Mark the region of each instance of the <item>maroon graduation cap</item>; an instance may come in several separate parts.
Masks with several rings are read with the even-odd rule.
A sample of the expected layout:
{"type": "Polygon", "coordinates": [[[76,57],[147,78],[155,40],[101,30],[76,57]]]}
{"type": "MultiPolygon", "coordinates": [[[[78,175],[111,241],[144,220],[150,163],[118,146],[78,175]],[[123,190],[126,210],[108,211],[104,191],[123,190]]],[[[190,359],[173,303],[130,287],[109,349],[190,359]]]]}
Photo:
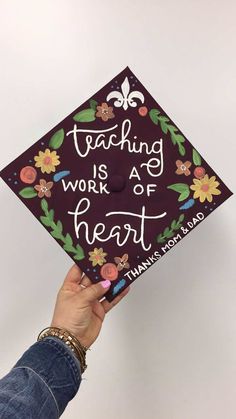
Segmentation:
{"type": "Polygon", "coordinates": [[[106,296],[110,302],[124,289],[133,282],[232,194],[232,193],[153,98],[128,67],[127,67],[88,100],[1,171],[2,178],[55,239],[94,283],[104,279],[109,279],[113,282],[106,296]]]}

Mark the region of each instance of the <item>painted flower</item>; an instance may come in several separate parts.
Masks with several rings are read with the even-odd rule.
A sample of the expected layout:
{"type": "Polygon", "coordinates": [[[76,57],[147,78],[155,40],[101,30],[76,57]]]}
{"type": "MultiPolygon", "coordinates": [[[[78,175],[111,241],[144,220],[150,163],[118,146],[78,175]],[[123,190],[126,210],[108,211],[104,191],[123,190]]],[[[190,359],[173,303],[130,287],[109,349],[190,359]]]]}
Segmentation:
{"type": "Polygon", "coordinates": [[[37,172],[35,168],[31,166],[26,166],[22,168],[20,172],[20,177],[21,181],[27,184],[33,184],[37,176],[37,172]]]}
{"type": "Polygon", "coordinates": [[[216,188],[219,186],[219,182],[217,181],[215,176],[210,177],[206,174],[202,179],[193,179],[194,184],[190,186],[190,189],[194,191],[193,199],[194,197],[194,199],[199,198],[199,199],[201,203],[205,201],[207,198],[208,202],[212,202],[213,198],[212,195],[217,195],[221,194],[221,191],[216,188]]]}
{"type": "Polygon", "coordinates": [[[194,171],[194,176],[198,179],[200,179],[204,177],[206,173],[205,169],[203,167],[199,166],[197,166],[194,171]]]}
{"type": "Polygon", "coordinates": [[[51,198],[51,189],[53,185],[53,183],[52,181],[48,182],[45,181],[47,180],[41,179],[40,178],[39,184],[34,186],[34,188],[38,193],[38,197],[41,198],[45,196],[49,198],[50,196],[51,198]]]}
{"type": "Polygon", "coordinates": [[[39,150],[39,155],[34,157],[35,163],[36,161],[35,166],[41,168],[42,173],[48,173],[55,172],[55,167],[59,165],[60,163],[59,159],[60,157],[58,156],[56,151],[52,151],[52,152],[48,149],[47,148],[44,152],[40,151],[39,150]]]}
{"type": "Polygon", "coordinates": [[[124,269],[125,267],[125,269],[129,269],[130,265],[128,262],[128,254],[125,254],[121,257],[115,257],[114,259],[117,265],[117,266],[118,271],[120,271],[124,269]]]}
{"type": "Polygon", "coordinates": [[[108,105],[107,103],[103,103],[99,106],[97,106],[96,118],[97,117],[98,117],[102,119],[104,121],[106,121],[110,119],[114,118],[113,107],[109,106],[108,105]]]}
{"type": "Polygon", "coordinates": [[[103,265],[100,270],[100,274],[102,278],[107,280],[107,279],[111,281],[115,281],[118,277],[118,270],[116,265],[112,263],[107,263],[103,265]]]}
{"type": "Polygon", "coordinates": [[[145,106],[143,106],[139,108],[138,111],[139,115],[143,117],[145,117],[147,115],[148,111],[147,107],[145,106]]]}
{"type": "Polygon", "coordinates": [[[103,248],[94,248],[94,250],[90,252],[89,253],[90,256],[89,259],[92,263],[92,266],[96,266],[97,265],[102,266],[106,261],[105,256],[107,256],[107,253],[103,252],[103,248]]]}
{"type": "Polygon", "coordinates": [[[177,160],[176,163],[177,169],[175,173],[179,175],[184,174],[185,176],[189,176],[191,173],[189,169],[191,167],[192,163],[190,161],[182,162],[181,160],[177,160]]]}

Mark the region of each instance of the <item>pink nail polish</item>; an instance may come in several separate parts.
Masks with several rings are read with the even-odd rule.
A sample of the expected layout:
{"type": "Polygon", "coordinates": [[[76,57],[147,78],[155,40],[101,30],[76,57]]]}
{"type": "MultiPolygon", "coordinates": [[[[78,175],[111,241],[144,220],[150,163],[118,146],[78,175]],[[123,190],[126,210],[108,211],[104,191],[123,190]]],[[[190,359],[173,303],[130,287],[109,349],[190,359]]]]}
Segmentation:
{"type": "Polygon", "coordinates": [[[110,286],[111,282],[110,280],[105,280],[100,282],[103,287],[104,288],[108,288],[110,286]]]}

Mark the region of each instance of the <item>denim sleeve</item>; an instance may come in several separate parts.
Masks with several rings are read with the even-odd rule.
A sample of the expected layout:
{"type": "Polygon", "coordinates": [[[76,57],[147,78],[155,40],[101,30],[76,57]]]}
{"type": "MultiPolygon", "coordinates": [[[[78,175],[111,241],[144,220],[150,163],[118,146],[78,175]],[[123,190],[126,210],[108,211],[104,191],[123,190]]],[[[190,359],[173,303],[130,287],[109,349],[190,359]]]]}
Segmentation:
{"type": "Polygon", "coordinates": [[[59,418],[65,409],[68,403],[76,394],[79,388],[81,381],[81,372],[79,360],[74,355],[70,348],[63,342],[57,338],[52,337],[48,337],[43,340],[35,343],[27,350],[17,362],[8,374],[0,380],[0,415],[1,419],[54,419],[59,418]]]}

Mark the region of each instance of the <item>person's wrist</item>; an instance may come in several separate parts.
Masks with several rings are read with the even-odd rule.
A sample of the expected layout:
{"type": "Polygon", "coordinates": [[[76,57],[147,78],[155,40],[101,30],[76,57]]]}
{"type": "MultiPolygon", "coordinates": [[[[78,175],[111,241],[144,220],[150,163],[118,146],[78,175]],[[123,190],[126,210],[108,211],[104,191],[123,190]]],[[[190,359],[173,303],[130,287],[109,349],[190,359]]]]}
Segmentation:
{"type": "Polygon", "coordinates": [[[84,372],[87,367],[86,362],[86,352],[89,348],[82,344],[76,337],[72,332],[65,328],[57,327],[53,326],[49,326],[41,331],[38,336],[37,340],[39,341],[44,339],[47,337],[52,337],[57,338],[64,342],[74,353],[77,358],[79,359],[82,373],[84,372]]]}
{"type": "Polygon", "coordinates": [[[73,335],[84,347],[89,348],[91,345],[92,344],[90,339],[86,338],[86,337],[79,334],[78,333],[77,329],[68,325],[68,328],[63,322],[57,323],[59,322],[52,322],[50,325],[50,327],[55,327],[63,329],[65,329],[73,335]]]}

